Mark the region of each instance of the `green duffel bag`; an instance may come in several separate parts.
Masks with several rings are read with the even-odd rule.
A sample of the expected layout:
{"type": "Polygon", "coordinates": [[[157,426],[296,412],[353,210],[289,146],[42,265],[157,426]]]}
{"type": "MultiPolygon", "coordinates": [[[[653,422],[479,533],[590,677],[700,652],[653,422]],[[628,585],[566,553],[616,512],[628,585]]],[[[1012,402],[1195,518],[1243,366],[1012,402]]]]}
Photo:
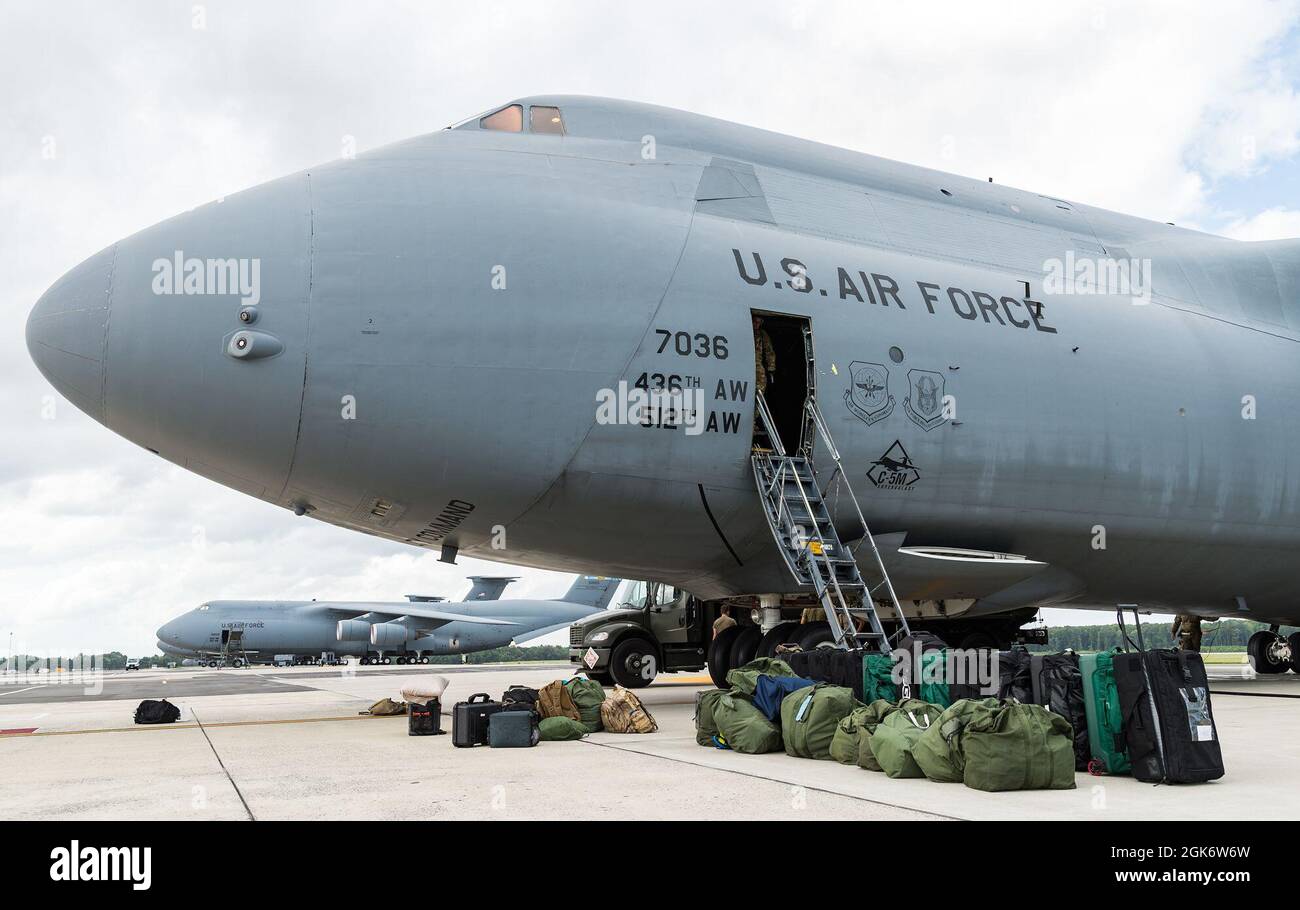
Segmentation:
{"type": "Polygon", "coordinates": [[[556,716],[540,719],[538,726],[541,741],[570,741],[580,739],[591,732],[583,722],[564,716],[556,716]]]}
{"type": "Polygon", "coordinates": [[[1124,735],[1122,714],[1114,669],[1114,655],[1123,651],[1117,648],[1111,651],[1080,655],[1080,667],[1083,679],[1086,718],[1093,761],[1105,774],[1116,775],[1130,774],[1131,766],[1124,735]]]}
{"type": "Polygon", "coordinates": [[[729,671],[726,676],[726,682],[732,689],[752,697],[756,689],[758,675],[781,676],[793,676],[797,675],[787,662],[774,658],[757,658],[743,666],[729,671]]]}
{"type": "Polygon", "coordinates": [[[1069,721],[1039,705],[1006,702],[996,710],[976,713],[964,726],[961,745],[965,765],[963,779],[967,787],[987,791],[1000,791],[1034,789],[1069,789],[1075,787],[1075,765],[1073,733],[1069,721]]]}
{"type": "Polygon", "coordinates": [[[863,700],[869,704],[877,700],[884,700],[891,703],[897,703],[900,698],[899,686],[892,678],[894,663],[889,654],[867,654],[863,662],[863,700]]]}
{"type": "Polygon", "coordinates": [[[871,733],[883,718],[896,709],[893,705],[881,699],[871,704],[857,707],[837,724],[830,746],[830,754],[832,759],[845,764],[859,764],[860,754],[863,742],[869,742],[871,733]]]}
{"type": "Polygon", "coordinates": [[[872,753],[882,770],[891,778],[919,778],[925,776],[912,755],[912,749],[923,733],[937,721],[943,710],[938,707],[913,698],[904,701],[878,725],[871,738],[872,753]]]}
{"type": "Polygon", "coordinates": [[[576,676],[564,682],[579,712],[580,719],[590,732],[599,732],[602,728],[600,705],[605,699],[604,689],[599,683],[586,677],[576,676]]]}
{"type": "Polygon", "coordinates": [[[791,756],[826,760],[831,758],[830,746],[839,722],[862,704],[855,699],[851,689],[819,683],[793,691],[783,699],[781,705],[781,730],[785,752],[791,756]]]}
{"type": "Polygon", "coordinates": [[[782,737],[780,729],[746,698],[737,693],[723,693],[714,702],[712,712],[718,735],[731,750],[747,754],[757,754],[779,751],[782,746],[782,737]]]}
{"type": "Polygon", "coordinates": [[[882,771],[881,767],[875,758],[871,743],[874,732],[880,723],[890,714],[897,710],[897,705],[883,699],[878,699],[867,706],[868,714],[864,715],[857,729],[857,753],[856,762],[860,768],[875,771],[882,771]]]}
{"type": "Polygon", "coordinates": [[[719,732],[714,715],[714,709],[719,699],[728,694],[726,691],[714,688],[705,690],[697,694],[696,699],[695,723],[696,727],[696,740],[698,745],[713,747],[713,736],[719,732]]]}
{"type": "Polygon", "coordinates": [[[958,783],[964,780],[964,760],[961,750],[961,738],[963,730],[970,719],[980,714],[997,711],[999,707],[999,699],[992,697],[981,699],[962,699],[945,709],[935,722],[920,737],[912,748],[912,757],[927,779],[932,781],[958,783]]]}

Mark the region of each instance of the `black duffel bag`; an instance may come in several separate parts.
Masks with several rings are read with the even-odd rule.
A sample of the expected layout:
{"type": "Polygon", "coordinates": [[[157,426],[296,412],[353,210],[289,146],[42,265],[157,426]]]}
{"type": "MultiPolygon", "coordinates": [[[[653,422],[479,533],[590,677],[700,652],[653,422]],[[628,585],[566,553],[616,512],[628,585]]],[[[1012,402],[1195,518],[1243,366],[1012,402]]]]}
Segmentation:
{"type": "Polygon", "coordinates": [[[176,722],[180,715],[180,710],[168,701],[164,700],[145,700],[140,703],[135,711],[134,720],[135,724],[164,724],[176,722]]]}
{"type": "Polygon", "coordinates": [[[1218,779],[1225,774],[1216,724],[1213,720],[1207,674],[1199,653],[1172,649],[1144,649],[1139,621],[1137,628],[1138,641],[1135,645],[1125,626],[1122,611],[1117,611],[1118,622],[1125,641],[1136,650],[1114,655],[1113,661],[1125,738],[1135,779],[1146,782],[1193,783],[1218,779]]]}
{"type": "Polygon", "coordinates": [[[1082,676],[1077,653],[1069,650],[1056,654],[1030,656],[1030,677],[1033,701],[1069,721],[1072,727],[1076,771],[1087,771],[1092,757],[1088,731],[1082,676]]]}
{"type": "Polygon", "coordinates": [[[1022,647],[1014,647],[1010,650],[999,652],[999,699],[1013,698],[1022,703],[1034,703],[1030,668],[1031,658],[1029,652],[1022,647]]]}

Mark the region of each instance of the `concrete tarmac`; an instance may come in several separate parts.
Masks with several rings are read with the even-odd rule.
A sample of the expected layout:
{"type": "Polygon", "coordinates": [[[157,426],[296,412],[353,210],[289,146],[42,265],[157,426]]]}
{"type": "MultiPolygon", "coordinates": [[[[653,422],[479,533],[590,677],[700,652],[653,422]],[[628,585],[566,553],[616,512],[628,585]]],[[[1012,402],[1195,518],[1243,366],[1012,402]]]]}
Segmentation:
{"type": "Polygon", "coordinates": [[[1300,677],[1242,678],[1238,668],[1214,668],[1215,713],[1228,772],[1222,781],[1196,786],[1153,786],[1125,778],[1077,776],[1075,790],[988,794],[957,785],[898,779],[831,762],[796,759],[780,753],[750,756],[695,745],[692,708],[703,678],[671,674],[639,693],[659,723],[659,733],[640,736],[597,733],[578,742],[542,744],[532,750],[454,749],[449,736],[409,737],[406,717],[378,718],[357,714],[382,696],[395,697],[412,676],[445,675],[450,681],[443,710],[479,691],[497,697],[510,683],[537,686],[572,673],[567,665],[300,668],[142,671],[104,677],[98,693],[61,681],[0,686],[0,819],[360,819],[733,818],[756,819],[1179,819],[1292,818],[1300,814],[1300,793],[1290,776],[1300,732],[1300,677]],[[183,710],[179,723],[156,727],[132,725],[134,706],[144,697],[166,697],[183,710]]]}

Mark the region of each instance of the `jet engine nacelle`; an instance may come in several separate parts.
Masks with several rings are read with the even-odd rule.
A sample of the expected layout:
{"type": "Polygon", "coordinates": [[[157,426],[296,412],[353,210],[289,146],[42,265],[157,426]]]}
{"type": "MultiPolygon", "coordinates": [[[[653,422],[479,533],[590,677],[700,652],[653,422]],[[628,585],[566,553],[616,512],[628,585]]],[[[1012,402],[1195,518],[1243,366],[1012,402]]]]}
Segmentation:
{"type": "Polygon", "coordinates": [[[372,624],[361,620],[342,620],[337,622],[336,639],[341,642],[354,641],[365,641],[370,639],[372,624]]]}
{"type": "Polygon", "coordinates": [[[412,631],[400,623],[383,623],[372,625],[370,629],[370,643],[378,647],[404,646],[408,639],[414,637],[412,631]]]}

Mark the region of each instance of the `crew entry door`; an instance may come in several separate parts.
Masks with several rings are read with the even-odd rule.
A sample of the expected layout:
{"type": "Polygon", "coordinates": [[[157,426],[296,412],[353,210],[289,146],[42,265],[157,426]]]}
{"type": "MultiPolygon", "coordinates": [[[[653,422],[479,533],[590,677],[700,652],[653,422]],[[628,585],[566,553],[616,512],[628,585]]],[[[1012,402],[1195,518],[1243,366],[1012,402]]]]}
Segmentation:
{"type": "MultiPolygon", "coordinates": [[[[813,441],[812,417],[804,405],[815,390],[815,374],[811,322],[807,317],[752,310],[755,366],[755,398],[761,392],[773,419],[781,450],[778,454],[793,456],[810,454],[813,441]]],[[[756,413],[754,424],[754,448],[776,450],[779,445],[768,437],[756,413]]]]}

